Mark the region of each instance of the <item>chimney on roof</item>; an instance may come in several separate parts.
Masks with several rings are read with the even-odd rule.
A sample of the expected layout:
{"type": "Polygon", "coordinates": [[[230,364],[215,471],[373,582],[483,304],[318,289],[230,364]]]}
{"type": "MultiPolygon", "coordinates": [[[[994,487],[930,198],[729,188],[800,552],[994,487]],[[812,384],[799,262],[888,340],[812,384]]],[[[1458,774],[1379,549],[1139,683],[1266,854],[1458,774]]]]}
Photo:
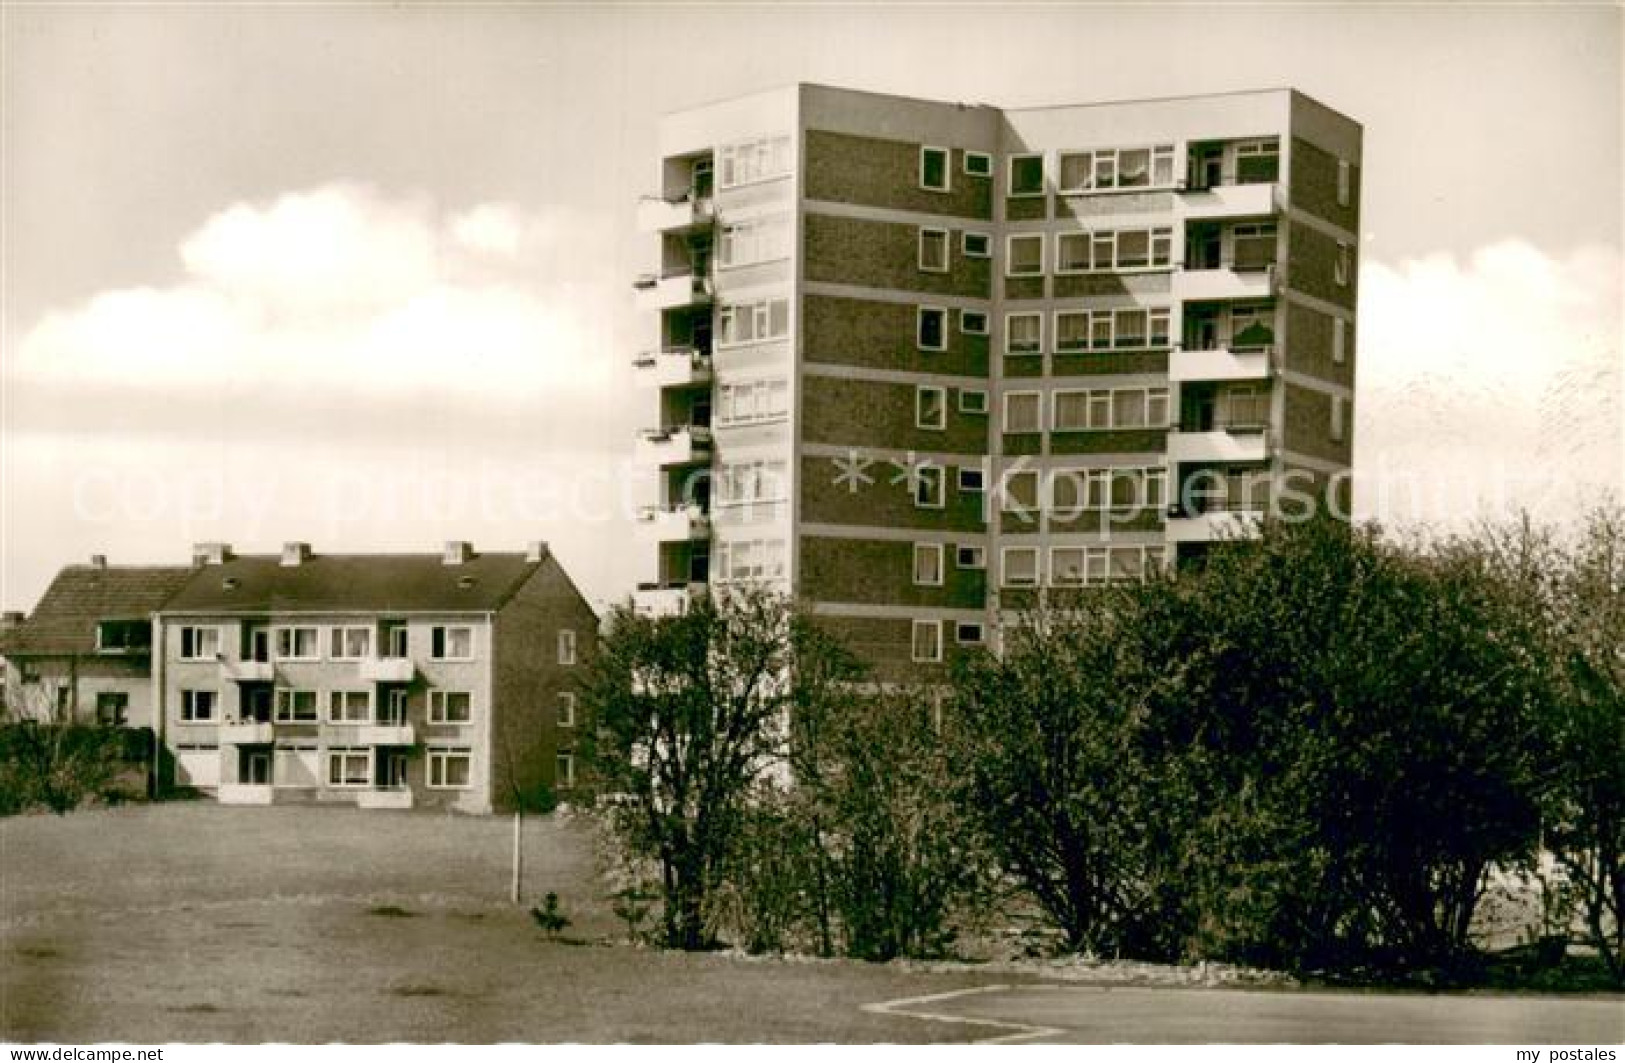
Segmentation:
{"type": "Polygon", "coordinates": [[[6,611],[0,614],[0,633],[9,632],[21,626],[25,619],[25,614],[18,611],[6,611]]]}
{"type": "Polygon", "coordinates": [[[194,544],[192,551],[192,561],[195,568],[207,565],[219,565],[230,559],[232,555],[230,544],[221,542],[207,542],[194,544]]]}
{"type": "Polygon", "coordinates": [[[446,541],[443,550],[443,565],[460,565],[471,559],[473,555],[472,544],[466,541],[446,541]]]}
{"type": "Polygon", "coordinates": [[[526,559],[527,563],[538,563],[544,561],[549,555],[549,548],[546,541],[533,541],[527,544],[526,559]]]}
{"type": "Polygon", "coordinates": [[[283,544],[280,564],[284,566],[295,567],[309,560],[311,555],[310,544],[305,542],[287,542],[283,544]]]}
{"type": "Polygon", "coordinates": [[[105,570],[107,567],[107,557],[103,554],[94,554],[90,556],[90,567],[97,570],[105,570]]]}

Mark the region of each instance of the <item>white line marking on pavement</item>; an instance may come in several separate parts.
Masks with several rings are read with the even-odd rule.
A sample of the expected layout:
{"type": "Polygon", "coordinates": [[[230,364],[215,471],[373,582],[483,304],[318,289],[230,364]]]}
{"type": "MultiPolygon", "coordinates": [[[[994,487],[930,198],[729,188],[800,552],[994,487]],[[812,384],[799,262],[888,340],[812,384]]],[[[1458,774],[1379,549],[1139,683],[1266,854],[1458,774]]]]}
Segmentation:
{"type": "Polygon", "coordinates": [[[987,1019],[924,1011],[904,1010],[916,1005],[927,1004],[974,995],[1009,990],[1009,985],[996,984],[967,989],[862,1005],[860,1010],[873,1014],[899,1015],[923,1020],[1006,1029],[1013,1032],[973,1042],[979,1044],[1011,1043],[1060,1034],[1065,1030],[1012,1021],[987,1019]]]}

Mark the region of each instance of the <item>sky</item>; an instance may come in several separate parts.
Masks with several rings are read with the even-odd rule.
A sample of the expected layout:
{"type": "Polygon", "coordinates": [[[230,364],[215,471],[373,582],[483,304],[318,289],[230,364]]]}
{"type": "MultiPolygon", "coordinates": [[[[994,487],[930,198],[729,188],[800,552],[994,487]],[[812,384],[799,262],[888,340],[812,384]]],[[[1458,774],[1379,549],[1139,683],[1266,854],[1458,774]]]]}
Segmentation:
{"type": "Polygon", "coordinates": [[[654,397],[632,387],[629,360],[654,337],[633,311],[631,280],[655,262],[654,239],[634,231],[634,202],[655,185],[657,119],[669,111],[796,81],[1010,107],[1294,86],[1365,125],[1355,441],[1356,515],[1449,528],[1521,507],[1564,521],[1607,491],[1625,495],[1625,371],[1621,343],[1622,9],[1613,5],[592,5],[31,5],[6,2],[0,22],[0,605],[27,610],[59,566],[102,552],[114,563],[185,563],[191,542],[218,539],[257,552],[297,539],[329,551],[433,549],[450,537],[498,550],[545,538],[591,599],[621,598],[653,568],[627,517],[654,489],[628,462],[635,428],[654,419],[654,397]]]}

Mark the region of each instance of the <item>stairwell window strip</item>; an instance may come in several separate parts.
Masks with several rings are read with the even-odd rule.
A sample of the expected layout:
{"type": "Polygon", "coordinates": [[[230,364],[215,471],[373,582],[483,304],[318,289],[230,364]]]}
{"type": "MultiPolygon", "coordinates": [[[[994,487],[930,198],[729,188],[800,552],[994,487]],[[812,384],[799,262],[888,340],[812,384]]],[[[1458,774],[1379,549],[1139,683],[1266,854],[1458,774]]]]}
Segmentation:
{"type": "Polygon", "coordinates": [[[790,230],[788,217],[773,216],[729,223],[721,227],[717,244],[717,265],[721,268],[734,268],[782,260],[790,256],[790,230]]]}
{"type": "Polygon", "coordinates": [[[717,388],[716,421],[718,428],[780,421],[788,417],[788,398],[789,384],[787,380],[770,378],[723,384],[717,388]]]}
{"type": "Polygon", "coordinates": [[[784,298],[772,298],[726,305],[719,310],[717,344],[722,347],[737,346],[780,339],[789,334],[789,301],[784,298]]]}
{"type": "Polygon", "coordinates": [[[787,136],[768,136],[748,139],[721,146],[718,152],[717,176],[719,188],[727,189],[778,178],[789,174],[791,166],[791,138],[787,136]]]}

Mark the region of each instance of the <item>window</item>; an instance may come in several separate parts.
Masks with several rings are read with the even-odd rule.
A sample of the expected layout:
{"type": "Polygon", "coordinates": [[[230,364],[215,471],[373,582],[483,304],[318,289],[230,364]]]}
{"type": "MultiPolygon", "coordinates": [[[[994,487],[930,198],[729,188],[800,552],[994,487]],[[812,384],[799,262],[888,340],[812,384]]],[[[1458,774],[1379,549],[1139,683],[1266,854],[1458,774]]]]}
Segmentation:
{"type": "Polygon", "coordinates": [[[1272,344],[1275,315],[1273,307],[1266,306],[1255,306],[1233,307],[1230,312],[1231,337],[1229,342],[1230,350],[1252,350],[1268,348],[1272,344]]]}
{"type": "Polygon", "coordinates": [[[577,644],[576,633],[568,628],[558,632],[557,641],[557,655],[558,663],[562,665],[573,665],[577,663],[577,644]]]}
{"type": "Polygon", "coordinates": [[[1340,396],[1332,396],[1330,410],[1330,437],[1332,441],[1341,443],[1345,441],[1346,431],[1346,419],[1345,400],[1340,396]]]}
{"type": "Polygon", "coordinates": [[[1093,190],[1119,188],[1164,187],[1174,184],[1174,149],[1172,145],[1159,145],[1151,147],[1132,147],[1061,153],[1059,157],[1059,191],[1074,194],[1093,190]]]}
{"type": "Polygon", "coordinates": [[[1347,324],[1345,320],[1339,317],[1333,317],[1332,347],[1331,356],[1334,364],[1343,364],[1346,359],[1346,330],[1347,324]]]}
{"type": "Polygon", "coordinates": [[[431,659],[460,661],[473,660],[473,628],[468,626],[436,626],[431,629],[431,659]]]}
{"type": "Polygon", "coordinates": [[[275,719],[279,722],[290,722],[313,723],[317,721],[317,696],[315,690],[298,690],[286,688],[278,688],[275,692],[275,719]]]}
{"type": "Polygon", "coordinates": [[[458,725],[472,723],[471,692],[435,689],[429,692],[428,720],[432,724],[449,724],[458,725]]]}
{"type": "Polygon", "coordinates": [[[471,784],[471,753],[466,749],[430,747],[428,751],[428,787],[434,789],[468,789],[471,784]]]}
{"type": "Polygon", "coordinates": [[[915,543],[913,547],[913,584],[920,586],[943,586],[943,549],[941,544],[915,543]]]}
{"type": "Polygon", "coordinates": [[[961,413],[979,415],[985,415],[988,409],[988,397],[986,391],[979,389],[967,389],[960,389],[958,400],[958,406],[961,413]]]}
{"type": "Polygon", "coordinates": [[[1101,230],[1059,233],[1056,238],[1056,272],[1070,274],[1150,268],[1163,269],[1171,266],[1172,231],[1170,226],[1116,230],[1101,230]]]}
{"type": "Polygon", "coordinates": [[[715,503],[726,506],[762,504],[784,501],[788,495],[787,462],[780,460],[763,460],[726,463],[721,466],[716,481],[715,503]]]}
{"type": "Polygon", "coordinates": [[[1337,247],[1337,252],[1334,264],[1334,282],[1340,286],[1347,286],[1350,278],[1350,265],[1351,253],[1349,245],[1340,241],[1337,247]]]}
{"type": "Polygon", "coordinates": [[[1000,500],[1001,511],[1023,514],[1035,514],[1038,509],[1038,496],[1039,474],[1035,469],[1008,471],[1004,476],[1000,500]]]}
{"type": "Polygon", "coordinates": [[[331,748],[328,754],[328,783],[330,787],[345,788],[365,787],[371,784],[371,752],[365,748],[331,748]]]}
{"type": "Polygon", "coordinates": [[[717,545],[718,559],[715,576],[719,582],[736,582],[781,579],[786,575],[786,544],[782,539],[730,540],[717,545]]]}
{"type": "Polygon", "coordinates": [[[957,622],[955,628],[956,642],[961,645],[979,645],[984,641],[983,624],[975,622],[957,622]]]}
{"type": "Polygon", "coordinates": [[[985,548],[981,546],[969,545],[959,545],[956,550],[956,565],[960,568],[970,570],[979,570],[985,568],[985,548]]]}
{"type": "Polygon", "coordinates": [[[1002,554],[1002,563],[1003,585],[1009,587],[1033,587],[1038,585],[1038,568],[1039,550],[1034,547],[1006,547],[1002,554]]]}
{"type": "Polygon", "coordinates": [[[1096,350],[1158,348],[1170,346],[1170,312],[1168,308],[1150,308],[1131,307],[1114,310],[1057,311],[1055,321],[1055,349],[1059,352],[1072,353],[1096,350]]]}
{"type": "Polygon", "coordinates": [[[927,272],[946,273],[949,268],[949,234],[945,229],[921,228],[919,232],[918,245],[918,269],[927,272]]]}
{"type": "Polygon", "coordinates": [[[1007,354],[1040,354],[1042,350],[1042,331],[1043,315],[1038,312],[1007,313],[1005,325],[1005,350],[1007,354]]]}
{"type": "Polygon", "coordinates": [[[1053,429],[1057,431],[1072,431],[1135,428],[1167,428],[1169,404],[1167,388],[1128,389],[1077,391],[1056,391],[1053,404],[1053,429]]]}
{"type": "Polygon", "coordinates": [[[718,313],[718,344],[724,346],[762,342],[786,337],[789,329],[789,304],[787,299],[777,298],[723,306],[718,313]]]}
{"type": "Polygon", "coordinates": [[[721,188],[729,188],[786,175],[790,168],[790,137],[784,136],[755,138],[724,145],[718,150],[718,183],[721,188]]]}
{"type": "Polygon", "coordinates": [[[988,330],[988,315],[983,311],[960,310],[961,333],[975,335],[986,335],[988,330]]]}
{"type": "Polygon", "coordinates": [[[1053,586],[1082,586],[1085,581],[1085,547],[1054,547],[1051,552],[1050,580],[1053,586]]]}
{"type": "Polygon", "coordinates": [[[788,413],[788,381],[783,379],[764,379],[723,384],[717,388],[717,403],[716,420],[719,427],[765,423],[785,418],[788,413]]]}
{"type": "Polygon", "coordinates": [[[1030,196],[1041,195],[1044,190],[1044,173],[1043,156],[1039,154],[1013,155],[1009,160],[1009,196],[1030,196]]]}
{"type": "Polygon", "coordinates": [[[385,622],[380,639],[384,656],[392,658],[406,658],[409,654],[409,631],[407,625],[403,622],[385,622]]]}
{"type": "Polygon", "coordinates": [[[370,656],[373,631],[368,627],[349,626],[332,628],[330,634],[330,658],[334,660],[358,660],[370,656]]]}
{"type": "Polygon", "coordinates": [[[394,688],[387,691],[387,704],[385,712],[380,715],[379,722],[387,724],[402,725],[406,723],[408,712],[408,692],[401,688],[394,688]]]}
{"type": "Polygon", "coordinates": [[[187,689],[181,691],[181,721],[186,722],[208,722],[214,720],[218,696],[216,691],[210,690],[187,689]]]}
{"type": "Polygon", "coordinates": [[[1232,263],[1236,270],[1256,270],[1268,267],[1277,260],[1277,227],[1274,222],[1242,224],[1231,226],[1232,252],[1232,263]]]}
{"type": "Polygon", "coordinates": [[[962,236],[962,254],[968,258],[989,258],[991,253],[991,239],[987,233],[965,232],[962,236]]]}
{"type": "Polygon", "coordinates": [[[285,627],[276,630],[276,652],[278,660],[319,660],[319,630],[315,627],[285,627]]]}
{"type": "Polygon", "coordinates": [[[1350,204],[1351,196],[1351,165],[1349,161],[1344,159],[1339,159],[1337,166],[1337,205],[1346,207],[1350,204]]]}
{"type": "Polygon", "coordinates": [[[1236,181],[1241,184],[1274,182],[1278,179],[1279,165],[1279,140],[1275,137],[1238,142],[1235,147],[1236,159],[1236,181]]]}
{"type": "Polygon", "coordinates": [[[573,752],[557,752],[555,759],[555,787],[562,789],[573,787],[575,780],[575,762],[573,752]]]}
{"type": "Polygon", "coordinates": [[[945,430],[946,418],[946,397],[945,388],[938,386],[916,386],[916,426],[923,429],[938,430],[945,430]]]}
{"type": "Polygon", "coordinates": [[[146,620],[105,620],[98,622],[96,629],[96,648],[99,653],[112,653],[149,652],[151,643],[151,623],[146,620]]]}
{"type": "Polygon", "coordinates": [[[722,226],[718,235],[716,260],[720,267],[736,267],[779,260],[788,257],[790,249],[788,218],[779,216],[735,222],[722,226]]]}
{"type": "Polygon", "coordinates": [[[990,177],[992,173],[992,156],[984,152],[966,151],[963,158],[963,170],[966,175],[981,177],[990,177]]]}
{"type": "Polygon", "coordinates": [[[920,508],[943,508],[945,504],[944,469],[940,466],[922,464],[914,467],[914,505],[920,508]]]}
{"type": "Polygon", "coordinates": [[[1008,276],[1028,276],[1041,275],[1043,271],[1043,257],[1044,235],[1036,233],[1030,234],[1013,234],[1007,238],[1007,256],[1006,271],[1008,276]]]}
{"type": "Polygon", "coordinates": [[[1004,419],[1003,431],[1007,433],[1028,433],[1042,431],[1042,395],[1038,392],[1009,392],[1004,397],[1004,419]]]}
{"type": "Polygon", "coordinates": [[[949,159],[949,149],[942,147],[922,146],[920,150],[919,171],[919,183],[921,188],[928,190],[946,192],[951,190],[951,181],[949,159]]]}
{"type": "Polygon", "coordinates": [[[942,628],[940,620],[914,620],[912,630],[912,661],[926,663],[937,662],[942,659],[942,628]]]}
{"type": "Polygon", "coordinates": [[[219,656],[220,644],[220,633],[217,627],[200,627],[188,626],[180,628],[180,656],[182,660],[214,660],[219,656]]]}
{"type": "Polygon", "coordinates": [[[946,323],[947,311],[942,308],[920,307],[917,311],[917,345],[921,350],[941,351],[946,349],[946,323]]]}
{"type": "Polygon", "coordinates": [[[576,724],[577,696],[575,692],[569,691],[564,691],[558,693],[557,726],[564,728],[573,728],[576,724]]]}
{"type": "Polygon", "coordinates": [[[351,724],[365,723],[372,719],[371,692],[364,690],[349,691],[335,690],[329,692],[328,718],[330,723],[351,724]]]}
{"type": "Polygon", "coordinates": [[[983,469],[974,467],[961,467],[958,469],[957,482],[959,491],[967,494],[983,493],[985,485],[985,479],[983,469]]]}
{"type": "Polygon", "coordinates": [[[128,694],[123,692],[113,692],[103,691],[96,694],[96,719],[98,724],[104,726],[124,726],[127,722],[128,694]]]}

